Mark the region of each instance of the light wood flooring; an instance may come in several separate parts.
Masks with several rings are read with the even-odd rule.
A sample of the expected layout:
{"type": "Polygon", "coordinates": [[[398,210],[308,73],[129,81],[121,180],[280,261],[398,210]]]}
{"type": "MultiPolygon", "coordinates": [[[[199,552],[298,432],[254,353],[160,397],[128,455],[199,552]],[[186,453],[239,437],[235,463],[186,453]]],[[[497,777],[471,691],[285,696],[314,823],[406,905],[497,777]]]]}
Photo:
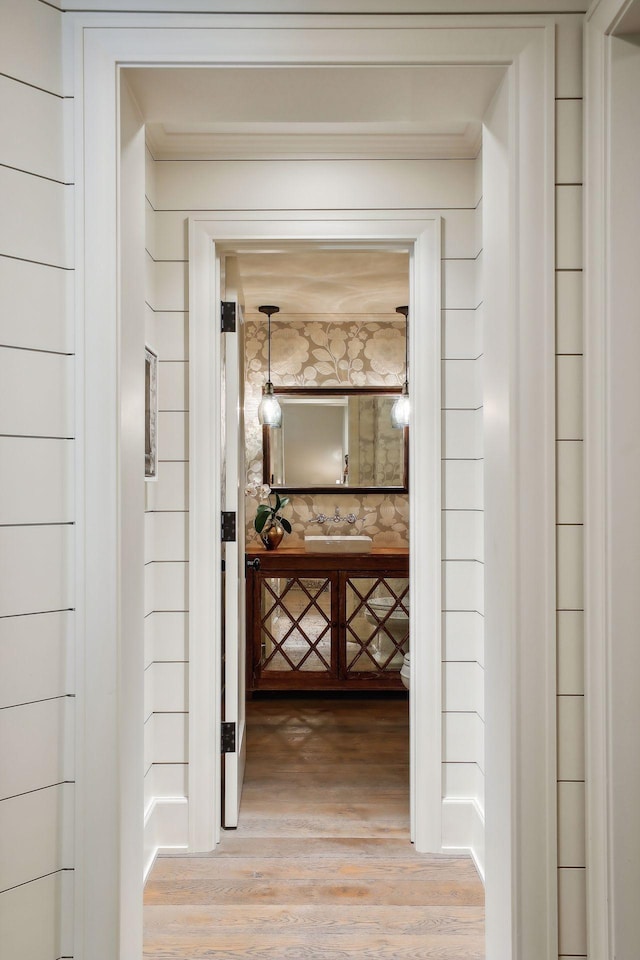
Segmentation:
{"type": "Polygon", "coordinates": [[[150,960],[352,960],[484,960],[484,890],[470,858],[416,854],[409,840],[408,771],[408,707],[405,699],[319,699],[309,698],[255,700],[248,704],[248,744],[247,767],[238,830],[227,832],[213,854],[158,857],[145,888],[145,959],[150,960]]]}

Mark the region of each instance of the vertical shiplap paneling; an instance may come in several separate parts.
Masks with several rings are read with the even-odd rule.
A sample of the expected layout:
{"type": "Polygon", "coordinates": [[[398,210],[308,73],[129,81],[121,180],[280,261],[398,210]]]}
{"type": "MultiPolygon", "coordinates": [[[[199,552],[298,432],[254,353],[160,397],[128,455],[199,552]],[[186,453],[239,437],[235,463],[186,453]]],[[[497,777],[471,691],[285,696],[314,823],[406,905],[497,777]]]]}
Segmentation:
{"type": "MultiPolygon", "coordinates": [[[[443,726],[443,798],[473,800],[480,810],[484,810],[484,758],[483,579],[484,537],[482,465],[483,461],[482,304],[481,258],[482,252],[482,153],[475,160],[473,244],[463,259],[450,259],[446,252],[443,266],[444,288],[442,320],[443,495],[443,726]]],[[[446,234],[448,219],[445,214],[444,229],[446,234]]]]}
{"type": "MultiPolygon", "coordinates": [[[[146,194],[147,302],[146,335],[148,344],[158,356],[159,460],[157,480],[146,484],[145,550],[146,576],[145,629],[145,812],[152,810],[154,802],[167,798],[187,797],[188,660],[187,623],[188,569],[188,361],[187,266],[186,250],[181,249],[178,257],[167,257],[159,250],[157,203],[157,164],[147,150],[146,167],[146,194]]],[[[161,818],[148,816],[145,829],[145,847],[149,854],[168,841],[162,834],[161,818]]],[[[180,247],[185,238],[185,214],[180,214],[171,224],[171,242],[180,247]]]]}
{"type": "MultiPolygon", "coordinates": [[[[152,766],[154,745],[153,741],[154,727],[153,704],[153,647],[151,633],[153,610],[153,529],[154,505],[157,501],[157,492],[163,475],[160,467],[157,478],[145,482],[145,596],[144,610],[145,614],[144,635],[145,650],[144,701],[144,799],[145,821],[154,799],[152,766]]],[[[146,278],[145,298],[146,302],[145,331],[145,344],[159,356],[159,352],[156,323],[153,260],[155,245],[155,218],[154,214],[155,188],[155,162],[147,147],[145,158],[145,189],[146,207],[145,214],[146,278]]],[[[145,837],[145,845],[153,849],[155,837],[145,837]]],[[[162,381],[158,372],[158,387],[162,381]]]]}
{"type": "Polygon", "coordinates": [[[556,28],[556,355],[557,592],[558,854],[558,884],[559,956],[586,957],[584,740],[583,557],[583,525],[582,326],[582,25],[580,17],[561,17],[556,28]]]}
{"type": "Polygon", "coordinates": [[[0,434],[0,551],[3,585],[0,612],[0,742],[2,746],[2,773],[0,777],[0,832],[3,838],[0,871],[0,939],[3,953],[26,960],[49,960],[72,955],[73,781],[73,679],[71,643],[73,624],[72,562],[74,537],[73,486],[73,337],[70,305],[73,275],[68,236],[73,174],[66,166],[65,121],[73,102],[62,96],[61,59],[61,12],[36,0],[7,0],[2,9],[0,100],[4,135],[0,144],[0,191],[3,213],[0,229],[0,434]]]}

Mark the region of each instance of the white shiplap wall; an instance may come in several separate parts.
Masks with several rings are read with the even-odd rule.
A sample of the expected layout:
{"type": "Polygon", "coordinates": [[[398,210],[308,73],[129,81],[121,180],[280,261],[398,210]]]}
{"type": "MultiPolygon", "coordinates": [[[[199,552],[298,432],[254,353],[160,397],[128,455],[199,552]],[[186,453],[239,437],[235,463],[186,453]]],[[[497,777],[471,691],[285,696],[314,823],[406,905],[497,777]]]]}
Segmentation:
{"type": "MultiPolygon", "coordinates": [[[[3,425],[0,434],[0,550],[3,584],[0,623],[3,710],[2,751],[9,759],[8,793],[2,792],[3,835],[16,835],[27,821],[66,823],[51,811],[67,810],[73,772],[63,731],[68,728],[73,685],[68,666],[72,598],[66,568],[72,549],[73,492],[70,409],[73,344],[66,311],[72,264],[65,242],[64,216],[72,190],[65,162],[64,117],[72,102],[62,98],[58,10],[38,0],[5,0],[0,11],[0,54],[3,64],[0,91],[5,136],[0,147],[0,188],[4,214],[0,228],[0,288],[3,307],[1,344],[3,425]],[[36,701],[59,707],[56,722],[43,718],[40,733],[47,750],[28,740],[27,714],[37,723],[36,701]],[[48,767],[43,755],[62,758],[55,772],[48,767]],[[47,810],[37,812],[28,805],[43,802],[47,810]]],[[[581,370],[582,337],[581,274],[581,16],[560,18],[557,30],[557,272],[558,432],[558,776],[560,956],[586,957],[584,823],[584,765],[582,647],[582,475],[581,370]]],[[[46,832],[47,843],[36,843],[33,832],[4,858],[11,888],[0,895],[0,941],[10,954],[24,958],[70,956],[72,856],[61,827],[46,832]]],[[[150,677],[185,660],[184,562],[181,585],[170,561],[164,574],[155,558],[148,578],[155,589],[148,599],[150,677]],[[155,599],[170,611],[155,617],[155,599]]],[[[184,289],[184,268],[176,263],[149,269],[156,293],[152,332],[162,358],[184,363],[187,353],[184,299],[174,293],[184,289]]],[[[149,504],[153,513],[186,509],[184,413],[161,413],[165,485],[155,484],[149,504]]],[[[152,254],[159,260],[183,260],[185,203],[177,209],[148,215],[156,234],[152,254]]],[[[154,795],[185,795],[184,746],[166,753],[152,746],[154,795]]],[[[168,703],[161,679],[154,707],[168,703]]],[[[479,654],[467,645],[467,663],[478,662],[479,654]]],[[[223,190],[213,205],[228,206],[223,190]]],[[[447,661],[454,635],[448,628],[447,661]]]]}
{"type": "Polygon", "coordinates": [[[186,843],[184,811],[172,803],[162,815],[159,806],[165,800],[187,797],[188,660],[187,565],[188,454],[186,447],[188,329],[184,303],[180,312],[162,310],[164,294],[157,283],[155,247],[156,164],[147,152],[146,167],[147,224],[146,229],[147,264],[146,342],[158,355],[158,419],[159,451],[158,480],[146,482],[145,549],[145,674],[144,697],[145,735],[145,870],[149,867],[158,847],[186,843]],[[177,436],[168,434],[177,423],[177,436]]]}
{"type": "Polygon", "coordinates": [[[72,270],[68,233],[73,178],[65,160],[64,128],[73,100],[64,96],[61,63],[61,12],[36,0],[5,0],[0,11],[0,112],[4,121],[0,146],[0,304],[0,838],[0,954],[25,960],[51,960],[72,955],[73,891],[73,671],[72,667],[74,510],[73,497],[73,397],[74,345],[69,313],[72,270]]]}
{"type": "MultiPolygon", "coordinates": [[[[347,204],[350,208],[429,209],[443,217],[443,340],[444,508],[443,517],[444,603],[444,785],[447,798],[473,800],[481,812],[483,806],[482,535],[482,358],[480,274],[481,247],[479,159],[447,161],[269,161],[232,163],[225,161],[149,161],[148,183],[153,185],[148,207],[149,301],[148,338],[159,351],[160,462],[158,483],[148,484],[147,548],[148,710],[154,733],[149,735],[148,797],[186,795],[186,666],[187,527],[186,523],[188,335],[186,305],[187,259],[185,219],[193,212],[258,209],[333,209],[347,204]]],[[[460,832],[460,818],[453,816],[446,828],[452,845],[465,846],[473,838],[460,832]]]]}
{"type": "Polygon", "coordinates": [[[480,869],[484,870],[484,526],[483,467],[482,195],[481,154],[475,164],[475,230],[468,259],[448,258],[445,252],[443,315],[443,465],[442,484],[443,506],[443,751],[443,845],[471,847],[480,869]],[[453,275],[459,279],[467,273],[468,284],[457,286],[454,303],[445,282],[453,275]]]}
{"type": "Polygon", "coordinates": [[[556,437],[557,488],[557,736],[559,953],[560,957],[587,957],[586,917],[584,717],[583,582],[583,460],[582,327],[582,18],[564,19],[556,31],[556,314],[557,394],[556,437]]]}

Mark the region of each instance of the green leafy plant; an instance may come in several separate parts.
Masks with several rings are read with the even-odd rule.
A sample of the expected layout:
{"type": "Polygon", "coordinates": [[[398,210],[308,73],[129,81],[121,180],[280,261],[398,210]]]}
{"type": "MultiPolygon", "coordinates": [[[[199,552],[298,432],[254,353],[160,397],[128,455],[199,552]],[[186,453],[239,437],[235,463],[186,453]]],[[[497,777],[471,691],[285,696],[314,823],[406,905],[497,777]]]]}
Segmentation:
{"type": "Polygon", "coordinates": [[[269,493],[267,500],[269,502],[259,504],[254,522],[254,526],[259,535],[268,523],[279,522],[287,533],[291,533],[292,529],[288,520],[282,516],[280,511],[290,502],[288,497],[281,498],[277,492],[274,494],[269,493]],[[275,496],[275,504],[271,505],[271,496],[275,496]]]}

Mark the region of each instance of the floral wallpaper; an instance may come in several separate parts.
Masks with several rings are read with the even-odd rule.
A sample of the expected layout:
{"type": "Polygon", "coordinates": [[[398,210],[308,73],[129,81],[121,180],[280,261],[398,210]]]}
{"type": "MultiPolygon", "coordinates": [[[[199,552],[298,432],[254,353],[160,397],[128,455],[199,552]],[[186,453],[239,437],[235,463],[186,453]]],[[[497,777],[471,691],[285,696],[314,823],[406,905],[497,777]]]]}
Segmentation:
{"type": "MultiPolygon", "coordinates": [[[[383,321],[375,320],[360,322],[328,320],[272,320],[271,353],[271,377],[275,386],[402,386],[405,372],[405,323],[395,318],[383,321]]],[[[292,524],[292,534],[286,537],[288,543],[303,541],[305,534],[358,532],[368,534],[378,545],[408,546],[409,503],[407,494],[293,494],[284,514],[292,524]],[[352,513],[358,518],[355,524],[310,524],[319,512],[332,517],[337,506],[342,516],[352,513]]],[[[258,539],[252,523],[260,500],[259,488],[262,483],[262,429],[258,421],[257,412],[267,368],[267,322],[249,318],[245,324],[245,422],[247,485],[246,512],[247,542],[258,539]]]]}

